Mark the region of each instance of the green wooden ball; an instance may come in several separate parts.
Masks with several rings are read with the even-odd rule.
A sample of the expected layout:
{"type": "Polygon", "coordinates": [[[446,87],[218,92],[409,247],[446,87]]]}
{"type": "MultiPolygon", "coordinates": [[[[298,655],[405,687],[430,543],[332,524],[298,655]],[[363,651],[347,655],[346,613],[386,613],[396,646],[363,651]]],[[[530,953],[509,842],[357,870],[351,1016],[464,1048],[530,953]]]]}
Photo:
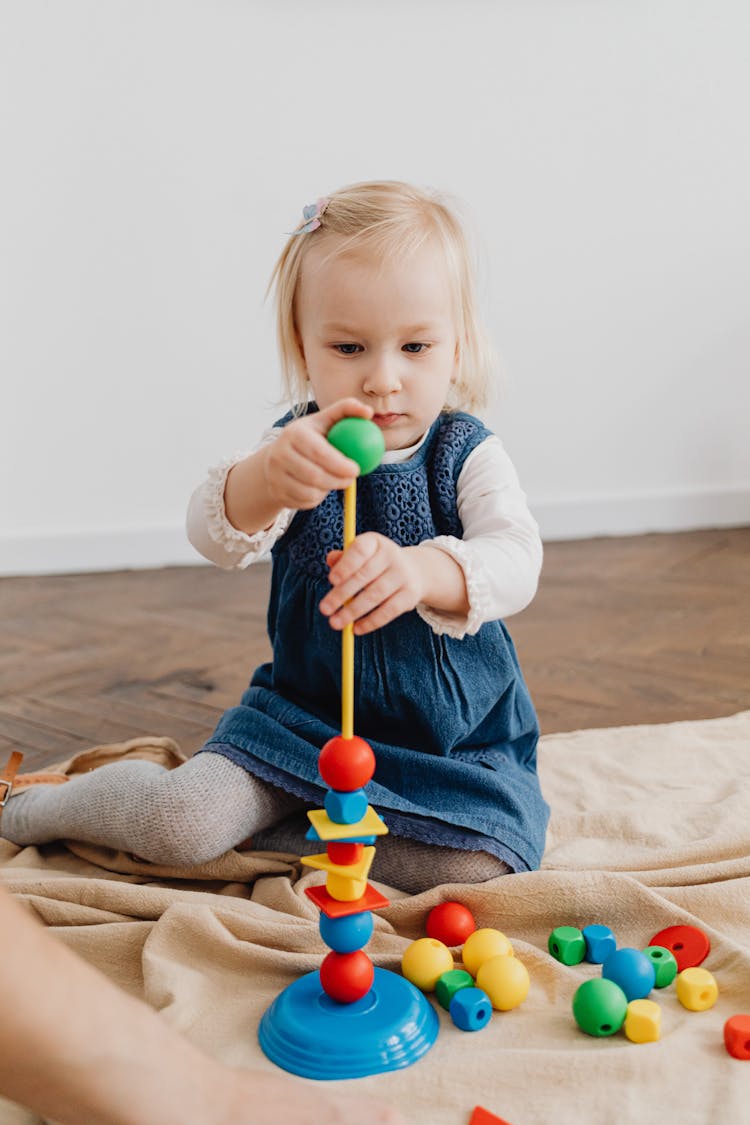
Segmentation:
{"type": "Polygon", "coordinates": [[[335,448],[358,464],[362,475],[366,475],[379,466],[385,450],[385,442],[381,429],[371,420],[358,417],[349,417],[336,422],[327,433],[327,439],[335,448]]]}
{"type": "Polygon", "coordinates": [[[580,1028],[590,1035],[597,1037],[605,1037],[616,1033],[623,1025],[627,1011],[628,1002],[622,989],[612,981],[601,978],[593,978],[580,985],[573,998],[573,1015],[580,1028]]]}

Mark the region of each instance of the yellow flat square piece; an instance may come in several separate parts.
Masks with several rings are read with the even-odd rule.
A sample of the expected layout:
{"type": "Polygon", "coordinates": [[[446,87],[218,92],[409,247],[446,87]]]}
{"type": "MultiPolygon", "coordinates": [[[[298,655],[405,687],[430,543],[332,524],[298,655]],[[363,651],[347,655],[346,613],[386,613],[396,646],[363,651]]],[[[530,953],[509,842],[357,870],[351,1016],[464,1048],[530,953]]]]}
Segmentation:
{"type": "Polygon", "coordinates": [[[375,847],[369,846],[364,848],[362,857],[356,864],[344,865],[332,862],[327,853],[301,857],[301,863],[333,874],[360,880],[366,880],[375,854],[375,847]]]}
{"type": "Polygon", "coordinates": [[[330,820],[328,814],[322,809],[309,811],[307,815],[319,837],[324,842],[360,836],[384,835],[388,833],[386,825],[372,807],[368,805],[367,813],[360,821],[354,824],[338,824],[330,820]]]}

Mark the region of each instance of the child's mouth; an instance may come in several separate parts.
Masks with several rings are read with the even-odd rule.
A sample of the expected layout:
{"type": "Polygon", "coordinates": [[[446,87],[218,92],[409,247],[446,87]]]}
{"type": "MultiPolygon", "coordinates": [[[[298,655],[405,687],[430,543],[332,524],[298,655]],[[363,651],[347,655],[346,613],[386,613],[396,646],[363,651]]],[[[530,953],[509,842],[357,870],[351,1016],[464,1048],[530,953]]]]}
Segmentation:
{"type": "Polygon", "coordinates": [[[398,413],[387,413],[383,414],[375,414],[373,417],[373,421],[380,427],[388,427],[399,421],[402,417],[402,415],[398,413]]]}

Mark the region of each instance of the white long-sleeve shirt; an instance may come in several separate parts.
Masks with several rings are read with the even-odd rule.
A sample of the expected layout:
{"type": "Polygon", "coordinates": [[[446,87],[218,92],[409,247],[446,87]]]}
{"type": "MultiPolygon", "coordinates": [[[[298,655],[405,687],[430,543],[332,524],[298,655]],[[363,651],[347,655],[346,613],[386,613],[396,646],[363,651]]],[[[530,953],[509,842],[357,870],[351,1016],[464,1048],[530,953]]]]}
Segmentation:
{"type": "MultiPolygon", "coordinates": [[[[423,604],[416,610],[434,631],[458,638],[477,632],[484,622],[509,617],[527,607],[536,592],[542,561],[542,547],[538,526],[530,512],[513,465],[499,438],[493,434],[480,443],[467,457],[457,481],[457,510],[464,532],[463,537],[439,536],[425,542],[450,554],[464,571],[470,608],[466,616],[441,612],[423,604]]],[[[224,502],[225,480],[232,466],[250,454],[245,451],[210,469],[207,479],[192,493],[187,514],[187,532],[190,542],[203,557],[225,569],[241,569],[267,558],[277,540],[284,534],[296,513],[291,509],[280,510],[271,526],[249,535],[233,526],[227,518],[224,502]]],[[[409,460],[425,440],[426,435],[418,443],[404,450],[385,451],[383,464],[409,460]]],[[[278,427],[267,430],[251,454],[277,439],[282,431],[278,427]]]]}

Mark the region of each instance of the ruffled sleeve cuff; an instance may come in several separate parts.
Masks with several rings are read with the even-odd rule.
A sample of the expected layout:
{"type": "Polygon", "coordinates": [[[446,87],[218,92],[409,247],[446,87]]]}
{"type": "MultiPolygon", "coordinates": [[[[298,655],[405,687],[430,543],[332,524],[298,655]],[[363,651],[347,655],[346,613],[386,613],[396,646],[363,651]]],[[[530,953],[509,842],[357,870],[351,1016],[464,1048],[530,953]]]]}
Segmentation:
{"type": "Polygon", "coordinates": [[[188,512],[188,536],[197,550],[212,562],[226,569],[236,568],[243,569],[255,562],[261,561],[269,555],[275,543],[287,529],[294,514],[290,509],[282,509],[269,527],[248,534],[234,527],[227,518],[224,502],[224,493],[227,476],[232,467],[248,455],[244,453],[227,459],[210,469],[206,481],[193,493],[188,512]]]}
{"type": "Polygon", "coordinates": [[[432,629],[438,636],[443,634],[459,639],[476,633],[484,622],[489,619],[490,590],[485,566],[467,542],[451,536],[439,536],[433,539],[425,541],[424,545],[428,545],[442,550],[453,558],[461,567],[464,573],[470,610],[466,616],[442,612],[425,604],[419,604],[416,608],[418,614],[432,629]]]}

